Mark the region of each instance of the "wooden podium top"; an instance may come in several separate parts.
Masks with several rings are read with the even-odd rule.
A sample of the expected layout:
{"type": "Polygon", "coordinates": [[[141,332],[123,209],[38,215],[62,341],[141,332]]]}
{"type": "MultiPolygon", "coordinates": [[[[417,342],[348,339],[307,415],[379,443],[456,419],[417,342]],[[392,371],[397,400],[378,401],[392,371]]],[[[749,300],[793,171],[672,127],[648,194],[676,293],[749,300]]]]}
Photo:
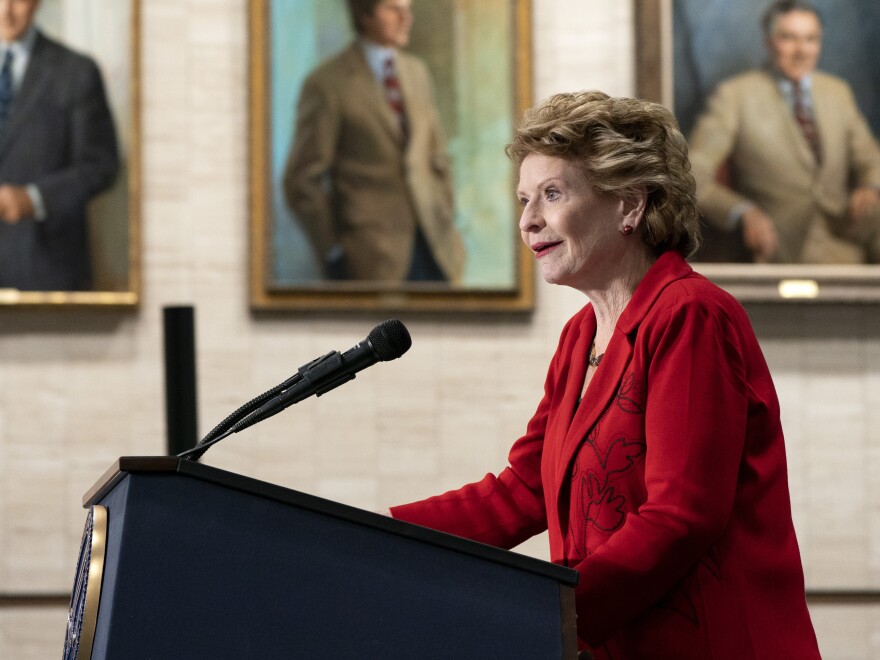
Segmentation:
{"type": "Polygon", "coordinates": [[[397,535],[474,556],[545,577],[572,587],[578,583],[578,573],[573,569],[398,520],[382,515],[220,469],[173,456],[147,456],[143,457],[120,457],[83,496],[83,506],[87,508],[100,502],[127,474],[175,474],[208,482],[255,496],[263,497],[300,508],[378,529],[397,535]]]}

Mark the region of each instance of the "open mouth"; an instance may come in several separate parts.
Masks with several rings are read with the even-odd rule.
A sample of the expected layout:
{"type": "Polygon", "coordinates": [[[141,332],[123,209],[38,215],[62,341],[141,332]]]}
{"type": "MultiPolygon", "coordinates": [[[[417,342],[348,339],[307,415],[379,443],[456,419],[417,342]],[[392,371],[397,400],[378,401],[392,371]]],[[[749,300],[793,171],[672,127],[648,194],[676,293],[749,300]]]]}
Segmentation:
{"type": "Polygon", "coordinates": [[[558,241],[554,242],[543,242],[537,243],[532,245],[531,248],[534,252],[537,258],[540,258],[551,251],[558,246],[561,245],[562,241],[558,241]]]}

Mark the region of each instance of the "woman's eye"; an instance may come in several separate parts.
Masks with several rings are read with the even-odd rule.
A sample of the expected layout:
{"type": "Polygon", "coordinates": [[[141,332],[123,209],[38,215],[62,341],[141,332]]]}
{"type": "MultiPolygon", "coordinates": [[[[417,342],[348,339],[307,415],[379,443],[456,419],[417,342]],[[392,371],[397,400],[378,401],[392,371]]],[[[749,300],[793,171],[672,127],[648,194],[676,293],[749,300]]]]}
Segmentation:
{"type": "Polygon", "coordinates": [[[528,198],[520,197],[519,200],[520,205],[524,208],[527,206],[528,202],[528,198]]]}
{"type": "Polygon", "coordinates": [[[557,199],[559,196],[559,191],[555,189],[546,189],[545,194],[546,198],[551,201],[557,199]]]}

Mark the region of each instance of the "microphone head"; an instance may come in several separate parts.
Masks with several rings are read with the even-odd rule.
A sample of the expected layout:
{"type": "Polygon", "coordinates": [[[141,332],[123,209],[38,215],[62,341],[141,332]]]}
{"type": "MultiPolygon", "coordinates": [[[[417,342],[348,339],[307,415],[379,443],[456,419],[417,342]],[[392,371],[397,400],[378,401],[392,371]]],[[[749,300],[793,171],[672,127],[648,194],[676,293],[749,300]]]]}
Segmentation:
{"type": "Polygon", "coordinates": [[[367,339],[373,348],[379,361],[389,361],[400,357],[410,348],[412,343],[410,335],[403,323],[396,319],[389,319],[376,326],[369,334],[367,339]]]}

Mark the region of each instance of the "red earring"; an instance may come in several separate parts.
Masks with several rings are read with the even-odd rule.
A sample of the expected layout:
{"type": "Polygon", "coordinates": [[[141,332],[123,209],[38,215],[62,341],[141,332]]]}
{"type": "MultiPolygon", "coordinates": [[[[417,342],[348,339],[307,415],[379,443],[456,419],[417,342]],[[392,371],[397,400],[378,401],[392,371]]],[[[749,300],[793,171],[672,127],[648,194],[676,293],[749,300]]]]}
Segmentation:
{"type": "Polygon", "coordinates": [[[632,234],[634,230],[633,226],[625,225],[622,229],[622,233],[627,236],[632,234]]]}

